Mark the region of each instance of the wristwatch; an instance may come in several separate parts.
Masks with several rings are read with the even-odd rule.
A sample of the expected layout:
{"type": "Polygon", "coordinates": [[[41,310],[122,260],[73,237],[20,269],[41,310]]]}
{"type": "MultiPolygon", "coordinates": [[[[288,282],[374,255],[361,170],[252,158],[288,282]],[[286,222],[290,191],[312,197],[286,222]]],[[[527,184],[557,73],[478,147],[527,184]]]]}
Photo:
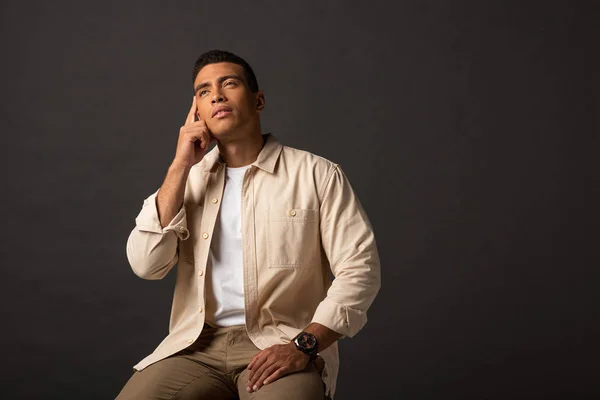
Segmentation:
{"type": "Polygon", "coordinates": [[[318,343],[316,338],[313,334],[306,332],[301,332],[291,340],[295,344],[296,348],[309,356],[311,361],[316,359],[318,351],[318,343]]]}

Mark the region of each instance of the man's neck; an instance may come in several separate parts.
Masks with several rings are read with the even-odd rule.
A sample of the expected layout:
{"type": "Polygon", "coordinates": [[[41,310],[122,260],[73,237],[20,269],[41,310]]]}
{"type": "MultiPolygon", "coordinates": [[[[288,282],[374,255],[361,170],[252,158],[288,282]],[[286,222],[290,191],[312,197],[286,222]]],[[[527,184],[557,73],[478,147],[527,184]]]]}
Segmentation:
{"type": "Polygon", "coordinates": [[[265,141],[260,131],[257,131],[256,133],[230,141],[218,142],[218,146],[220,154],[227,166],[233,168],[241,167],[254,163],[263,147],[265,141]]]}

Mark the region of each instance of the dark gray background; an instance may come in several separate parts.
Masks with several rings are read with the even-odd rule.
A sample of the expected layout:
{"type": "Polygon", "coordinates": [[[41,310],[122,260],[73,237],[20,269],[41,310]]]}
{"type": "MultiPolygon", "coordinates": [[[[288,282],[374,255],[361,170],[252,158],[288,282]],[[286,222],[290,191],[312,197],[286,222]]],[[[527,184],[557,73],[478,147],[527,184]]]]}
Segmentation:
{"type": "Polygon", "coordinates": [[[571,398],[599,397],[597,340],[599,335],[598,176],[598,41],[600,34],[594,2],[368,2],[316,1],[286,2],[147,1],[138,3],[3,1],[0,25],[2,50],[2,231],[0,240],[2,321],[2,398],[113,399],[131,374],[133,365],[152,351],[166,335],[175,274],[160,281],[143,281],[133,274],[125,256],[125,242],[144,199],[160,186],[175,150],[178,131],[190,107],[192,64],[200,53],[215,48],[234,51],[251,63],[267,96],[262,127],[288,145],[311,151],[342,164],[373,223],[382,257],[383,287],[369,314],[369,323],[355,338],[342,341],[338,398],[466,399],[571,398]]]}

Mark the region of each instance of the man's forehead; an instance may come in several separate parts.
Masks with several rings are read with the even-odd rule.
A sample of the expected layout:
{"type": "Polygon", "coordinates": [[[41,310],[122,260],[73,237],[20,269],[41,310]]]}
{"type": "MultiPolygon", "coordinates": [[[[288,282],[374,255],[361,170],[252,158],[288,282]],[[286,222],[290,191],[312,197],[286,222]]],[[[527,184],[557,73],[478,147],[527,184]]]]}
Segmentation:
{"type": "Polygon", "coordinates": [[[201,69],[197,75],[195,80],[195,84],[205,81],[213,80],[225,75],[238,75],[242,78],[244,78],[244,71],[242,66],[234,63],[226,62],[222,62],[220,63],[208,64],[201,69]]]}

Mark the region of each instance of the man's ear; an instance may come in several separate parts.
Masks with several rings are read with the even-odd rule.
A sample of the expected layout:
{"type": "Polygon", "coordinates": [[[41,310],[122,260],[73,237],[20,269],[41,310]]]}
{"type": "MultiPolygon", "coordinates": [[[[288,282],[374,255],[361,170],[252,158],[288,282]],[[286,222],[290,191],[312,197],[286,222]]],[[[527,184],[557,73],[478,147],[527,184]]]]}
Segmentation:
{"type": "Polygon", "coordinates": [[[263,110],[265,106],[265,99],[264,94],[263,92],[259,90],[256,95],[256,104],[257,102],[256,108],[259,112],[263,110]]]}

